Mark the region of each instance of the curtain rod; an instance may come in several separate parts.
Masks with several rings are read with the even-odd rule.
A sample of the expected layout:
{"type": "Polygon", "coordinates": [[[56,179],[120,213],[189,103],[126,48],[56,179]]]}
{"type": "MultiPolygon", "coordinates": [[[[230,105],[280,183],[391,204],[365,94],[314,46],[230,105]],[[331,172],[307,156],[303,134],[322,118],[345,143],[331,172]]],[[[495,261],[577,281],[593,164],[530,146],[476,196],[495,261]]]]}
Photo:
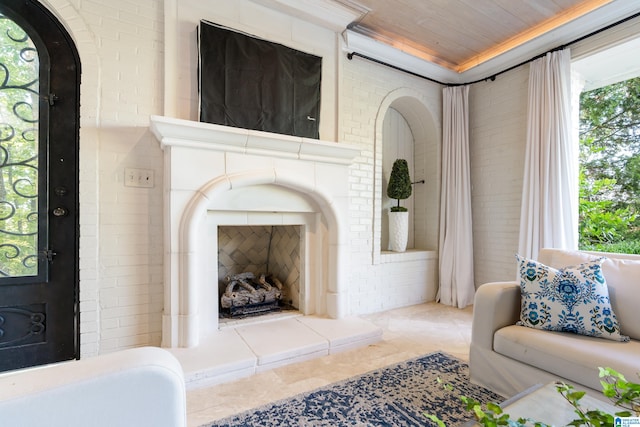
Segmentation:
{"type": "Polygon", "coordinates": [[[352,60],[354,56],[356,56],[367,60],[408,74],[439,84],[443,85],[447,85],[447,83],[444,83],[437,80],[406,69],[400,67],[377,59],[364,55],[354,51],[354,52],[347,53],[347,59],[352,60]]]}
{"type": "Polygon", "coordinates": [[[549,53],[562,50],[574,44],[617,26],[640,16],[640,11],[636,13],[592,32],[586,35],[580,37],[569,42],[546,51],[531,58],[486,77],[465,83],[445,83],[423,75],[400,67],[356,52],[347,53],[347,58],[351,60],[356,56],[396,70],[424,79],[441,85],[451,87],[469,85],[489,80],[494,81],[498,76],[542,57],[549,53]]]}

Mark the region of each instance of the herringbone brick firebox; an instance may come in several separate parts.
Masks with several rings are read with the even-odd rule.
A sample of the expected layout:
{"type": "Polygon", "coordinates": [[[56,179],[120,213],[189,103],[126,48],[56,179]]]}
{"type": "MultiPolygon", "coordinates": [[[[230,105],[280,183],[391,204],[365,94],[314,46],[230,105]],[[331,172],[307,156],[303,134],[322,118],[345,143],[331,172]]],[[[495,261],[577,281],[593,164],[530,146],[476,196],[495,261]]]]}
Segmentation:
{"type": "Polygon", "coordinates": [[[223,293],[226,287],[225,277],[250,272],[258,276],[262,273],[271,273],[283,284],[282,297],[282,302],[293,308],[298,308],[300,295],[301,258],[300,254],[301,242],[300,226],[294,225],[258,225],[254,226],[218,226],[218,272],[219,296],[223,293]]]}

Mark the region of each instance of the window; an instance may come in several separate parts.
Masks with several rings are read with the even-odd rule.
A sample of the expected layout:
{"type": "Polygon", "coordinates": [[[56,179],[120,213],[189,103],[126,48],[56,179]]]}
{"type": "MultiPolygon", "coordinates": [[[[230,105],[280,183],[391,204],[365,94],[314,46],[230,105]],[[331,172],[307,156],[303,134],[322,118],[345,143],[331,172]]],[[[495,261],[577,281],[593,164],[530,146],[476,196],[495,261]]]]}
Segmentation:
{"type": "Polygon", "coordinates": [[[5,256],[0,257],[0,277],[36,276],[38,271],[38,220],[39,146],[38,141],[39,107],[39,56],[32,40],[18,24],[0,13],[0,198],[0,253],[5,256]]]}
{"type": "Polygon", "coordinates": [[[588,249],[609,252],[640,253],[640,76],[584,92],[580,95],[580,223],[580,249],[588,249]]]}
{"type": "Polygon", "coordinates": [[[613,40],[600,39],[600,48],[592,46],[588,48],[595,53],[587,53],[573,60],[572,68],[581,86],[578,129],[580,144],[580,194],[579,249],[624,253],[640,253],[640,206],[638,202],[640,183],[640,58],[636,53],[640,47],[640,37],[634,28],[629,26],[629,31],[621,30],[621,34],[612,34],[613,40]]]}

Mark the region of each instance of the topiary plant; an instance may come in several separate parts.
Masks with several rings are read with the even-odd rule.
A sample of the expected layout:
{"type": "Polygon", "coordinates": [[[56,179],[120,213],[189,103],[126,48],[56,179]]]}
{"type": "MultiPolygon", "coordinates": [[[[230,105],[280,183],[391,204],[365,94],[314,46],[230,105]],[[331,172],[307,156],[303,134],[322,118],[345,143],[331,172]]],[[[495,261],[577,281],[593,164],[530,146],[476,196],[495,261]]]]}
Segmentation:
{"type": "Polygon", "coordinates": [[[408,162],[404,159],[396,159],[393,164],[388,186],[387,191],[388,198],[397,199],[397,205],[391,207],[391,212],[406,212],[408,208],[400,206],[400,200],[407,199],[412,193],[412,186],[409,174],[408,162]]]}

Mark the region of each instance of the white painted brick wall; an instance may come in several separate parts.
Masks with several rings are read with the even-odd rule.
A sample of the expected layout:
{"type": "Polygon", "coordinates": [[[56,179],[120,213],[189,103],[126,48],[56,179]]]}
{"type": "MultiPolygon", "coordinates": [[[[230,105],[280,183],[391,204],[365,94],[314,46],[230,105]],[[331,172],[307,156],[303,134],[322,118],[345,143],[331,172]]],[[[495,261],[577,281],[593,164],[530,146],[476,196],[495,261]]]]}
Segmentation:
{"type": "Polygon", "coordinates": [[[518,248],[524,157],[526,141],[527,88],[529,67],[525,65],[498,77],[495,81],[479,83],[472,86],[469,94],[470,116],[470,162],[471,168],[475,281],[476,287],[491,281],[514,280],[516,276],[515,254],[518,248]]]}
{"type": "MultiPolygon", "coordinates": [[[[411,260],[412,253],[392,255],[394,261],[380,263],[380,255],[376,240],[380,238],[379,221],[374,221],[374,211],[380,204],[380,193],[375,191],[381,184],[381,165],[375,163],[376,143],[376,122],[384,118],[384,112],[379,111],[386,97],[398,90],[405,90],[425,105],[432,113],[436,122],[440,123],[441,105],[441,89],[439,85],[357,58],[350,61],[341,56],[340,125],[340,141],[358,146],[363,151],[351,168],[350,191],[351,210],[349,239],[351,243],[352,261],[350,272],[352,287],[349,293],[350,314],[368,313],[433,300],[435,296],[435,272],[436,261],[411,260]]],[[[418,158],[422,158],[424,150],[418,149],[418,158]]],[[[425,221],[437,221],[436,217],[423,219],[425,221]]],[[[419,206],[417,211],[424,212],[419,206]]]]}
{"type": "MultiPolygon", "coordinates": [[[[162,48],[163,38],[163,3],[159,1],[134,2],[118,1],[110,4],[108,17],[100,16],[99,24],[93,26],[101,60],[102,83],[100,112],[99,199],[100,211],[99,234],[99,300],[100,338],[98,351],[102,353],[136,346],[160,344],[163,301],[163,195],[162,186],[163,158],[158,143],[148,130],[149,114],[162,114],[163,66],[162,48]],[[154,170],[154,188],[125,187],[124,182],[124,168],[140,168],[154,170]]],[[[103,12],[101,5],[82,2],[82,12],[99,15],[103,12]]]]}
{"type": "Polygon", "coordinates": [[[72,35],[80,54],[82,65],[80,154],[80,312],[81,356],[85,357],[132,346],[159,345],[163,299],[162,270],[162,156],[158,143],[148,130],[149,114],[162,114],[163,66],[163,2],[159,0],[120,0],[109,2],[86,0],[50,0],[49,6],[63,22],[72,35]],[[145,168],[154,170],[156,185],[153,189],[125,188],[123,181],[125,167],[145,168]]]}

